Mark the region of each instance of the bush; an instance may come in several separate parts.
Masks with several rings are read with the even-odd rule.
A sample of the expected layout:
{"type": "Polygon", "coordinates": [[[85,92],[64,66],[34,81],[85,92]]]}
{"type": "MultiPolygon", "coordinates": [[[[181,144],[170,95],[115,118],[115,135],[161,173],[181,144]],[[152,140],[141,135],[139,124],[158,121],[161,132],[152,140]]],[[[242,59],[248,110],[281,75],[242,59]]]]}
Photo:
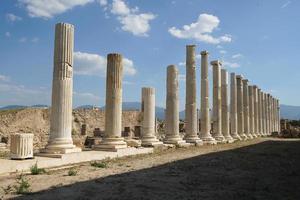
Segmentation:
{"type": "Polygon", "coordinates": [[[75,168],[71,168],[70,170],[69,168],[68,175],[69,176],[76,176],[78,172],[75,168]]]}
{"type": "Polygon", "coordinates": [[[38,168],[37,163],[31,167],[30,170],[32,175],[37,175],[42,174],[46,172],[44,168],[38,168]]]}
{"type": "Polygon", "coordinates": [[[92,161],[91,166],[99,168],[107,168],[107,163],[103,162],[95,162],[97,161],[93,162],[92,161]]]}
{"type": "Polygon", "coordinates": [[[26,194],[30,192],[31,191],[30,189],[30,185],[27,179],[21,174],[17,179],[17,184],[19,184],[14,186],[14,187],[16,191],[17,194],[26,194]]]}

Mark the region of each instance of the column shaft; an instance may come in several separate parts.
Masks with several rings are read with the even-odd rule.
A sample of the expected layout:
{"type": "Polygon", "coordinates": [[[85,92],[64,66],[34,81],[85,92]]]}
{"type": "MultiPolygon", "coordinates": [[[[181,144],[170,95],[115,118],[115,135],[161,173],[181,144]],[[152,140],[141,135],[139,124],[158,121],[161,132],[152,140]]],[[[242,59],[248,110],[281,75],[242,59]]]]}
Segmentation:
{"type": "Polygon", "coordinates": [[[252,139],[253,137],[251,133],[250,135],[250,127],[249,110],[249,96],[248,85],[248,81],[247,79],[243,79],[243,103],[244,119],[244,132],[248,139],[252,139]]]}
{"type": "Polygon", "coordinates": [[[238,75],[237,77],[236,75],[237,81],[237,115],[238,129],[238,133],[240,137],[244,140],[248,139],[244,132],[244,119],[243,98],[243,87],[242,76],[238,75]]]}
{"type": "Polygon", "coordinates": [[[231,82],[230,99],[230,132],[232,137],[236,140],[241,140],[241,138],[238,134],[237,114],[237,86],[236,77],[235,73],[231,73],[231,82]]]}
{"type": "Polygon", "coordinates": [[[255,133],[255,128],[254,111],[254,87],[252,86],[248,86],[249,98],[249,128],[250,134],[253,135],[251,136],[255,138],[257,137],[255,133]]]}

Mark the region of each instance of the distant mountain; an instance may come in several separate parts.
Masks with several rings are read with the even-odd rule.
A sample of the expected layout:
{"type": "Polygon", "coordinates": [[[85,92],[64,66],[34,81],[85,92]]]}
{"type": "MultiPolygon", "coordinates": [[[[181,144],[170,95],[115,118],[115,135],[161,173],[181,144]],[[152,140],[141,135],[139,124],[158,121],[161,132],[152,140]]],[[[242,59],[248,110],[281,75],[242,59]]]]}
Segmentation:
{"type": "Polygon", "coordinates": [[[82,105],[75,108],[76,109],[88,109],[99,108],[97,106],[93,105],[82,105]]]}
{"type": "Polygon", "coordinates": [[[46,108],[50,107],[48,105],[38,104],[36,105],[29,106],[19,105],[11,105],[5,106],[0,108],[0,110],[11,110],[18,109],[33,108],[46,108]]]}
{"type": "Polygon", "coordinates": [[[300,106],[297,106],[283,105],[284,104],[280,105],[281,118],[295,120],[300,120],[300,106]]]}

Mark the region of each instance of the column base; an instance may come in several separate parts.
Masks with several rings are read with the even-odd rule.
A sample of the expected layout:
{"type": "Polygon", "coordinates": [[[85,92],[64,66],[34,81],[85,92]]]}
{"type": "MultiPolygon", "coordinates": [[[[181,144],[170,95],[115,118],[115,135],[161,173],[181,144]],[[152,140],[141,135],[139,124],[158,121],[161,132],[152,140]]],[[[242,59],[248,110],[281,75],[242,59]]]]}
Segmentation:
{"type": "Polygon", "coordinates": [[[230,136],[225,136],[225,141],[226,139],[227,143],[233,143],[235,140],[230,136]]]}
{"type": "Polygon", "coordinates": [[[249,139],[253,139],[253,138],[252,134],[247,134],[247,138],[249,139]]]}
{"type": "Polygon", "coordinates": [[[259,133],[255,134],[258,136],[256,137],[260,137],[263,136],[259,133]]]}
{"type": "Polygon", "coordinates": [[[75,153],[83,151],[80,149],[82,148],[76,147],[73,143],[72,138],[58,138],[49,142],[49,144],[36,155],[47,157],[61,157],[62,154],[75,153]]]}
{"type": "Polygon", "coordinates": [[[253,133],[252,133],[252,137],[255,138],[259,137],[255,134],[253,133]]]}
{"type": "Polygon", "coordinates": [[[200,138],[203,142],[203,144],[213,144],[211,145],[217,144],[217,141],[210,135],[202,137],[200,135],[200,138]]]}
{"type": "Polygon", "coordinates": [[[155,147],[153,146],[163,145],[163,142],[159,141],[155,136],[145,136],[147,137],[142,137],[141,141],[141,145],[145,147],[155,147]]]}
{"type": "Polygon", "coordinates": [[[97,145],[93,146],[93,148],[91,149],[98,151],[107,151],[116,152],[120,149],[128,148],[127,147],[127,143],[125,142],[123,137],[120,137],[116,138],[103,138],[103,140],[97,145]]]}
{"type": "Polygon", "coordinates": [[[239,135],[235,134],[236,135],[232,135],[232,138],[235,140],[242,141],[242,139],[239,135]]]}
{"type": "Polygon", "coordinates": [[[192,143],[198,145],[203,145],[203,141],[197,136],[199,135],[191,135],[193,136],[189,135],[185,137],[184,136],[184,140],[188,143],[192,143]]]}
{"type": "Polygon", "coordinates": [[[239,136],[240,136],[242,140],[247,140],[248,139],[247,134],[246,136],[243,132],[243,134],[239,134],[239,136]]]}
{"type": "Polygon", "coordinates": [[[187,146],[191,145],[185,142],[187,141],[183,140],[180,136],[167,136],[164,140],[163,142],[167,144],[173,144],[179,147],[187,146]]]}
{"type": "Polygon", "coordinates": [[[220,136],[214,136],[214,138],[217,142],[219,144],[223,144],[227,143],[227,142],[224,136],[222,135],[218,135],[220,136]]]}

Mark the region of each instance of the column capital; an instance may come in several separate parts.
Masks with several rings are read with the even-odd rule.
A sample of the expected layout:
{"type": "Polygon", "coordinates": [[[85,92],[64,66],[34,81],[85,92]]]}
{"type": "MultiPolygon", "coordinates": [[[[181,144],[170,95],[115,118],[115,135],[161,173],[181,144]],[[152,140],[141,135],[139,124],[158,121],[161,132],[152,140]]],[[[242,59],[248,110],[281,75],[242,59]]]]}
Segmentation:
{"type": "Polygon", "coordinates": [[[213,65],[217,65],[222,66],[222,63],[218,60],[213,60],[215,61],[211,61],[210,64],[213,65]]]}
{"type": "Polygon", "coordinates": [[[244,79],[242,80],[244,84],[246,84],[250,81],[248,79],[244,79]]]}
{"type": "Polygon", "coordinates": [[[239,79],[243,80],[243,76],[241,75],[236,75],[236,78],[239,79]]]}
{"type": "Polygon", "coordinates": [[[186,45],[186,47],[196,47],[196,45],[194,44],[188,44],[190,45],[186,45]]]}
{"type": "Polygon", "coordinates": [[[205,50],[203,52],[202,50],[200,54],[203,55],[209,55],[209,52],[205,50]]]}

